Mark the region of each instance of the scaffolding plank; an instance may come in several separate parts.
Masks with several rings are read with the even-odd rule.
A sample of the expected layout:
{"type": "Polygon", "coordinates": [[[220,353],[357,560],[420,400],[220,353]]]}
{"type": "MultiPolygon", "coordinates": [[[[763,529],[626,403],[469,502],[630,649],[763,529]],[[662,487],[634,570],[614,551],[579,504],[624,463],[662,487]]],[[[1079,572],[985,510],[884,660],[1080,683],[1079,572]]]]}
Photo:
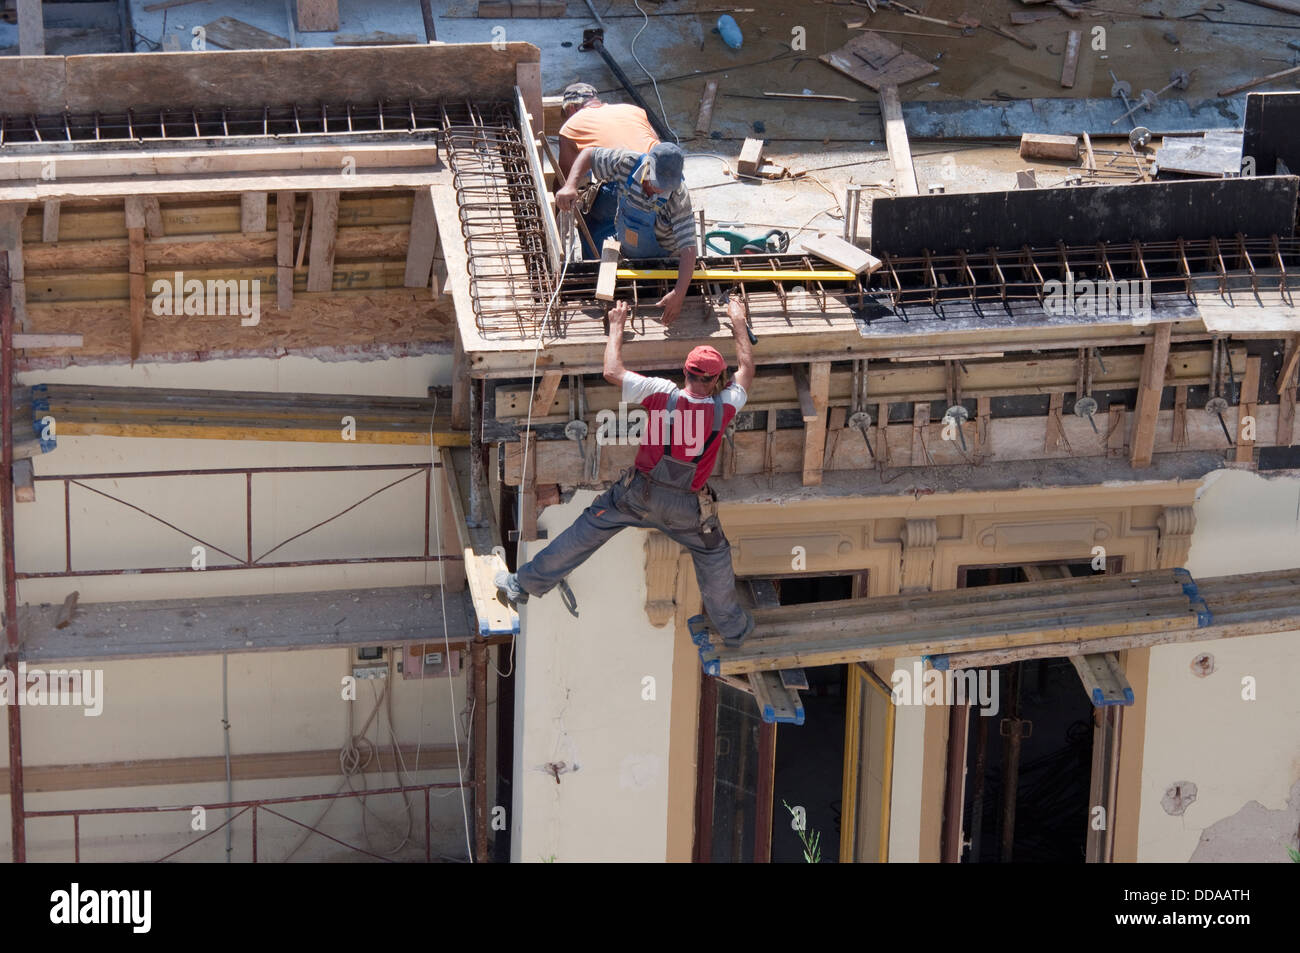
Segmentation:
{"type": "Polygon", "coordinates": [[[444,633],[438,587],[419,586],[134,602],[81,603],[75,618],[63,629],[56,628],[62,605],[29,605],[19,608],[19,625],[24,634],[23,657],[27,662],[138,658],[320,648],[342,646],[441,641],[444,636],[461,644],[475,636],[460,596],[449,592],[445,600],[447,625],[444,633]]]}
{"type": "Polygon", "coordinates": [[[1042,189],[877,198],[872,203],[872,253],[879,257],[885,252],[895,257],[953,253],[960,249],[1008,248],[1021,246],[1094,245],[1099,242],[1199,240],[1238,234],[1294,236],[1298,180],[1288,176],[1262,176],[1250,178],[1178,181],[1091,187],[1084,189],[1042,189]]]}
{"type": "Polygon", "coordinates": [[[1070,656],[1070,660],[1078,673],[1091,703],[1097,707],[1116,705],[1133,705],[1134,693],[1115,654],[1109,652],[1070,656]]]}
{"type": "Polygon", "coordinates": [[[750,684],[762,721],[771,724],[776,723],[802,725],[805,719],[805,712],[797,689],[786,686],[777,672],[771,671],[755,671],[748,674],[750,684]]]}

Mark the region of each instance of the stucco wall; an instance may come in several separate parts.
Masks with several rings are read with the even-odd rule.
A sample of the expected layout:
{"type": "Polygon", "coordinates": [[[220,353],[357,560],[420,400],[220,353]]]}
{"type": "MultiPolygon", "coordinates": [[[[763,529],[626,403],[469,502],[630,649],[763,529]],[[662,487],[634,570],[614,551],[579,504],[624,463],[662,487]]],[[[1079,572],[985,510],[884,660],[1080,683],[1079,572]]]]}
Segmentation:
{"type": "MultiPolygon", "coordinates": [[[[1289,632],[1160,647],[1151,649],[1138,844],[1138,861],[1186,861],[1194,858],[1251,861],[1287,861],[1286,844],[1294,845],[1300,814],[1300,714],[1300,632],[1289,632]],[[1196,784],[1196,798],[1181,815],[1170,815],[1162,804],[1168,789],[1182,781],[1196,784]],[[1199,678],[1189,664],[1203,652],[1214,657],[1214,672],[1199,678]],[[1254,801],[1260,806],[1209,832],[1199,853],[1197,848],[1208,828],[1245,810],[1254,801]],[[1255,679],[1255,701],[1243,700],[1243,678],[1255,679]]],[[[1197,522],[1186,566],[1197,577],[1300,567],[1300,478],[1289,476],[1262,477],[1249,472],[1226,470],[1209,475],[1194,506],[1197,522]]]]}
{"type": "MultiPolygon", "coordinates": [[[[645,613],[644,530],[621,531],[568,578],[578,602],[579,617],[575,620],[562,605],[558,590],[522,606],[516,691],[513,856],[515,861],[664,861],[667,848],[668,761],[674,628],[653,628],[645,613]],[[643,700],[643,678],[654,677],[655,700],[643,700]],[[558,784],[546,765],[563,762],[558,784]]],[[[546,507],[538,525],[557,537],[596,495],[583,491],[568,504],[546,507]]],[[[542,550],[547,539],[528,544],[523,559],[542,550]]]]}

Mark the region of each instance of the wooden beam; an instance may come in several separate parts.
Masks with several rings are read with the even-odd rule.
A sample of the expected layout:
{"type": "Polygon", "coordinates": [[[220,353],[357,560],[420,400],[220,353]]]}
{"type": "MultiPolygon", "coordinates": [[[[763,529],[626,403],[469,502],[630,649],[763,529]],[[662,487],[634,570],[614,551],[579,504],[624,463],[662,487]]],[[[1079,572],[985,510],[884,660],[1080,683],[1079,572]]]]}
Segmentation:
{"type": "Polygon", "coordinates": [[[1276,384],[1276,389],[1279,396],[1277,429],[1275,443],[1280,446],[1286,446],[1292,444],[1296,415],[1297,393],[1296,369],[1300,361],[1300,335],[1292,335],[1287,342],[1283,358],[1283,367],[1276,384]]]}
{"type": "Polygon", "coordinates": [[[1150,466],[1156,435],[1156,425],[1165,381],[1166,367],[1169,358],[1172,327],[1168,324],[1155,325],[1153,338],[1145,345],[1142,371],[1135,411],[1136,420],[1130,453],[1130,463],[1135,469],[1150,466]]]}
{"type": "Polygon", "coordinates": [[[805,423],[817,419],[818,409],[813,395],[809,365],[803,364],[794,364],[791,369],[792,376],[795,383],[797,395],[802,416],[805,423]]]}
{"type": "Polygon", "coordinates": [[[438,249],[439,239],[431,188],[415,189],[404,281],[405,287],[429,287],[434,259],[438,249]]]}
{"type": "Polygon", "coordinates": [[[612,238],[606,238],[603,243],[595,296],[599,301],[613,301],[614,297],[619,258],[621,253],[621,243],[612,238]]]}
{"type": "MultiPolygon", "coordinates": [[[[212,148],[197,152],[173,148],[146,148],[126,154],[112,153],[57,154],[58,178],[64,180],[149,176],[188,176],[285,172],[313,172],[337,174],[347,168],[357,171],[390,168],[410,169],[437,165],[439,155],[437,145],[433,141],[407,144],[372,144],[297,146],[212,148]]],[[[48,155],[38,157],[16,156],[0,157],[0,181],[40,180],[48,155]]]]}
{"type": "Polygon", "coordinates": [[[531,415],[534,419],[549,415],[558,389],[565,375],[563,371],[546,371],[536,385],[531,406],[531,415]]]}
{"type": "Polygon", "coordinates": [[[316,191],[312,194],[313,216],[307,285],[307,291],[319,292],[332,290],[334,261],[336,248],[339,194],[337,190],[316,191]]]}
{"type": "Polygon", "coordinates": [[[808,366],[808,388],[815,413],[810,420],[805,415],[803,466],[803,485],[821,485],[822,478],[827,427],[827,398],[830,374],[830,362],[819,362],[808,366]]]}
{"type": "Polygon", "coordinates": [[[1019,156],[1025,159],[1048,159],[1076,161],[1079,154],[1079,140],[1078,136],[1031,133],[1025,133],[1020,137],[1019,156]]]}
{"type": "Polygon", "coordinates": [[[253,233],[261,233],[267,231],[268,211],[268,195],[264,192],[244,192],[240,194],[241,210],[241,231],[246,234],[253,233]]]}
{"type": "Polygon", "coordinates": [[[282,311],[290,311],[293,303],[294,251],[293,241],[296,209],[296,193],[286,190],[282,190],[276,193],[276,254],[277,308],[282,311]]]}
{"type": "Polygon", "coordinates": [[[19,51],[20,56],[45,56],[45,30],[41,0],[17,0],[17,16],[19,51]]]}
{"type": "Polygon", "coordinates": [[[1261,357],[1256,355],[1247,358],[1238,404],[1237,431],[1235,435],[1235,462],[1241,464],[1251,464],[1254,460],[1254,450],[1258,440],[1259,422],[1257,418],[1260,378],[1261,357]],[[1248,417],[1253,427],[1246,427],[1248,417]]]}
{"type": "Polygon", "coordinates": [[[822,234],[799,239],[805,251],[820,258],[831,262],[857,275],[872,274],[882,266],[883,262],[865,251],[842,239],[834,236],[822,234]]]}
{"type": "Polygon", "coordinates": [[[881,116],[888,152],[893,165],[895,190],[897,196],[916,196],[919,191],[897,88],[893,85],[882,85],[879,89],[881,116]]]}
{"type": "Polygon", "coordinates": [[[59,239],[60,200],[46,200],[43,204],[42,237],[42,243],[56,243],[59,239]]]}
{"type": "Polygon", "coordinates": [[[701,97],[698,116],[695,128],[696,137],[708,137],[712,122],[712,115],[718,87],[717,80],[708,80],[705,85],[701,97]]]}
{"type": "Polygon", "coordinates": [[[144,320],[146,308],[145,266],[145,231],[143,227],[128,227],[129,255],[129,263],[128,267],[130,303],[129,308],[130,330],[130,354],[132,362],[138,359],[141,352],[144,320]]]}

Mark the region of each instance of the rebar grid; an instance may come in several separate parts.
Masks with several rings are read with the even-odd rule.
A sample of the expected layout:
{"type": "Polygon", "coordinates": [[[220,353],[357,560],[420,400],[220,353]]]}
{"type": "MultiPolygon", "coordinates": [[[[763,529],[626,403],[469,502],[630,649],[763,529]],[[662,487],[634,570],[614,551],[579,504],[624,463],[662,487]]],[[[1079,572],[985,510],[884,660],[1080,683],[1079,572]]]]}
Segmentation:
{"type": "Polygon", "coordinates": [[[516,119],[505,105],[482,108],[469,103],[465,119],[444,118],[447,153],[457,194],[462,233],[465,237],[471,295],[477,326],[484,331],[515,330],[522,338],[540,333],[549,298],[555,290],[536,185],[516,119]]]}
{"type": "Polygon", "coordinates": [[[0,147],[29,143],[198,140],[249,137],[291,138],[301,136],[368,134],[416,134],[442,131],[449,117],[463,120],[465,109],[459,105],[448,107],[436,102],[408,100],[404,102],[378,102],[371,104],[335,103],[300,105],[206,108],[129,109],[124,113],[104,114],[0,115],[0,147]]]}

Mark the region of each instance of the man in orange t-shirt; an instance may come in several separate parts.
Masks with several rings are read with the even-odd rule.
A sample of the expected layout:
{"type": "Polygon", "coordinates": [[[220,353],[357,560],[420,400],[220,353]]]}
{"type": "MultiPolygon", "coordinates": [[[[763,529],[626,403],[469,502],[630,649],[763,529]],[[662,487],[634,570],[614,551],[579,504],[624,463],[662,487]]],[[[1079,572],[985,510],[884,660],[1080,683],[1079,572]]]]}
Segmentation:
{"type": "MultiPolygon", "coordinates": [[[[564,89],[562,110],[565,120],[559,131],[559,154],[557,159],[561,180],[567,180],[571,167],[583,149],[590,147],[623,149],[646,154],[659,140],[644,110],[632,104],[605,104],[598,98],[596,89],[589,84],[578,82],[564,89]]],[[[617,200],[616,190],[611,183],[601,186],[589,210],[584,217],[596,245],[595,249],[584,247],[586,255],[597,256],[604,238],[613,237],[617,200]]]]}

